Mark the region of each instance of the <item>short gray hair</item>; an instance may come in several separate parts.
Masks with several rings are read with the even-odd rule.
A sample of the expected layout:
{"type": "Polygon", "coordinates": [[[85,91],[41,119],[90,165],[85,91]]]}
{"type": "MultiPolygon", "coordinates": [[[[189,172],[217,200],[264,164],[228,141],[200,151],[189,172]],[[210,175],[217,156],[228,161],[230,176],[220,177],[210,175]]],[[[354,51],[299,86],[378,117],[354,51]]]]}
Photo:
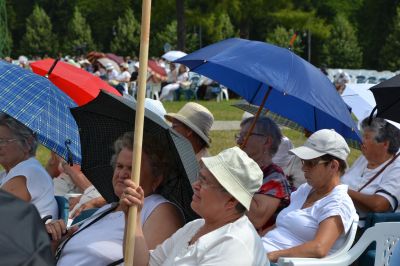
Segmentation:
{"type": "Polygon", "coordinates": [[[389,123],[385,120],[383,118],[375,117],[370,121],[369,116],[362,121],[361,125],[362,131],[368,130],[374,132],[375,136],[375,141],[379,143],[386,141],[389,141],[388,154],[396,154],[399,149],[400,145],[400,130],[393,125],[389,123]]]}
{"type": "Polygon", "coordinates": [[[31,156],[35,156],[38,145],[37,138],[33,131],[17,120],[13,118],[7,114],[2,112],[0,112],[0,126],[4,126],[8,128],[19,142],[22,146],[24,148],[28,148],[29,150],[29,155],[31,156]]]}
{"type": "MultiPolygon", "coordinates": [[[[276,123],[272,120],[265,116],[263,116],[258,118],[255,125],[255,129],[256,129],[258,133],[271,137],[272,143],[270,151],[270,155],[273,157],[276,153],[277,152],[283,136],[280,129],[276,123]]],[[[248,117],[241,122],[240,126],[242,127],[254,121],[255,117],[248,117]]]]}

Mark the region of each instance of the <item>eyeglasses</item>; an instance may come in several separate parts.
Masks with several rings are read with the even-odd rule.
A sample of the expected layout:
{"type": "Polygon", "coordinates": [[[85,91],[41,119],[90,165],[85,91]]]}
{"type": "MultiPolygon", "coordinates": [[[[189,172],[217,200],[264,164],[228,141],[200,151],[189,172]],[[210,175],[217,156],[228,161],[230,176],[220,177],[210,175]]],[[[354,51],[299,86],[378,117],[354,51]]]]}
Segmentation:
{"type": "Polygon", "coordinates": [[[301,159],[301,161],[302,165],[306,167],[311,169],[312,168],[316,167],[317,165],[327,163],[331,161],[328,161],[319,159],[305,160],[301,159]]]}
{"type": "Polygon", "coordinates": [[[198,178],[197,180],[202,188],[207,190],[208,189],[216,189],[222,191],[226,191],[221,185],[210,183],[212,182],[207,181],[205,177],[199,174],[198,178]]]}
{"type": "Polygon", "coordinates": [[[3,147],[7,145],[12,142],[16,141],[18,139],[13,138],[15,139],[1,139],[0,137],[0,147],[3,147]]]}
{"type": "MultiPolygon", "coordinates": [[[[235,140],[238,141],[239,139],[243,139],[246,136],[247,132],[243,134],[238,133],[236,134],[235,135],[235,140]]],[[[252,131],[249,136],[255,135],[256,136],[268,137],[266,135],[258,133],[253,133],[252,131]]]]}

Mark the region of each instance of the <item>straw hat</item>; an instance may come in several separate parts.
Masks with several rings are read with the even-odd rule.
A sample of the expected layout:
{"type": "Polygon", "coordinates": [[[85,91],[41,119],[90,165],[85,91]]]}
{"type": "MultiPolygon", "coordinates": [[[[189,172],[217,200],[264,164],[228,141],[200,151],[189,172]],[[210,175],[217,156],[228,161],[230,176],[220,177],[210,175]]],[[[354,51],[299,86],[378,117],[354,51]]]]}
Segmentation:
{"type": "Polygon", "coordinates": [[[182,107],[177,113],[169,113],[165,115],[166,120],[172,122],[173,118],[184,124],[191,129],[200,137],[205,141],[208,148],[212,139],[209,138],[209,133],[211,128],[214,121],[214,118],[211,112],[205,107],[199,104],[193,102],[189,102],[182,107]]]}
{"type": "Polygon", "coordinates": [[[113,67],[112,63],[107,63],[105,67],[107,71],[108,70],[113,70],[114,69],[114,65],[113,67]]]}
{"type": "Polygon", "coordinates": [[[250,206],[254,193],[258,191],[262,184],[263,174],[257,163],[238,147],[232,147],[221,152],[217,155],[212,157],[204,157],[201,159],[207,168],[224,188],[249,211],[250,206]]]}

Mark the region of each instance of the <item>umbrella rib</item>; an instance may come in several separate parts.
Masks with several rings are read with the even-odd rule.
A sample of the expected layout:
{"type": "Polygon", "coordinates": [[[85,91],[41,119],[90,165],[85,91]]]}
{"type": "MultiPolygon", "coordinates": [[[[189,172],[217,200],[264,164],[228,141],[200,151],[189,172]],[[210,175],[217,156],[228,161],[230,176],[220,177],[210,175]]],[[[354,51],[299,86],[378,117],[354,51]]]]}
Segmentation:
{"type": "Polygon", "coordinates": [[[258,87],[257,88],[250,101],[250,103],[254,103],[253,102],[256,96],[260,90],[263,84],[264,83],[260,82],[258,87]]]}

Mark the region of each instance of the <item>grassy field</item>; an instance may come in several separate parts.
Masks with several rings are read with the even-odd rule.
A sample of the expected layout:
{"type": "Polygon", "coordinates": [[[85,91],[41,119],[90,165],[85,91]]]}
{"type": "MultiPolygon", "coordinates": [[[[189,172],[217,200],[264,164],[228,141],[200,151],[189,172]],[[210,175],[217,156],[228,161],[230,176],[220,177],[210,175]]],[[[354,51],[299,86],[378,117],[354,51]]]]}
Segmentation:
{"type": "MultiPolygon", "coordinates": [[[[241,120],[244,111],[230,105],[232,105],[239,100],[234,100],[217,102],[214,100],[209,101],[197,101],[201,104],[208,108],[213,113],[215,120],[229,121],[230,120],[241,120]]],[[[214,155],[225,149],[236,145],[234,135],[239,131],[211,131],[212,143],[211,144],[210,153],[214,155]]],[[[292,140],[293,144],[297,147],[304,143],[305,139],[302,133],[297,131],[286,128],[283,129],[283,134],[292,140]]],[[[177,102],[165,102],[164,105],[167,112],[176,112],[187,102],[181,101],[177,102]]],[[[47,149],[41,146],[40,146],[37,153],[37,157],[42,164],[45,164],[49,157],[49,153],[47,149]]],[[[348,161],[350,166],[353,162],[360,154],[359,150],[352,149],[348,161]]]]}

